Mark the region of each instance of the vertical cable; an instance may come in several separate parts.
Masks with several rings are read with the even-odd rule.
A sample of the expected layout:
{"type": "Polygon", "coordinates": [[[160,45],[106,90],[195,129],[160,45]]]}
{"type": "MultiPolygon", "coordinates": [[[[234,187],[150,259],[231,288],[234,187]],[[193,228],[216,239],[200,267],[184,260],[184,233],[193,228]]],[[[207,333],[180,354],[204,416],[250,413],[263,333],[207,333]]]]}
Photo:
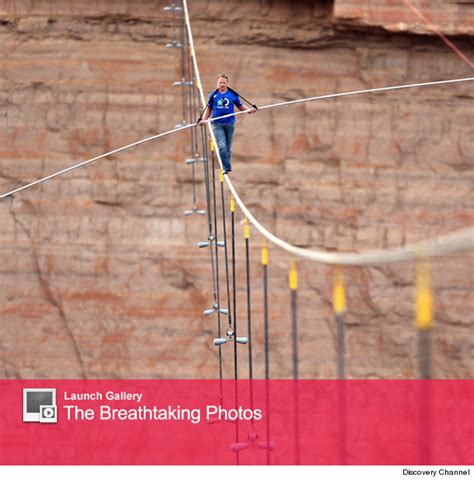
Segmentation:
{"type": "Polygon", "coordinates": [[[207,141],[205,130],[201,129],[202,134],[203,152],[203,157],[204,161],[203,164],[206,192],[208,227],[208,236],[210,251],[212,273],[213,293],[213,306],[217,306],[217,292],[216,269],[214,258],[214,253],[212,243],[211,241],[214,237],[213,233],[212,210],[210,186],[209,163],[209,157],[207,141]]]}
{"type": "Polygon", "coordinates": [[[269,336],[268,313],[268,248],[266,243],[262,249],[263,282],[264,318],[264,339],[265,361],[265,378],[267,381],[270,377],[269,372],[269,336]]]}
{"type": "MultiPolygon", "coordinates": [[[[233,322],[234,340],[236,340],[238,335],[237,327],[236,306],[236,275],[235,268],[236,264],[235,259],[235,201],[233,195],[231,195],[230,203],[231,219],[231,238],[232,260],[232,286],[233,322]]],[[[239,406],[238,385],[238,343],[234,341],[234,383],[235,407],[237,410],[239,406]]],[[[239,444],[239,420],[237,417],[235,429],[235,442],[239,444]]],[[[236,451],[236,464],[240,465],[240,455],[239,451],[236,451]]]]}
{"type": "MultiPolygon", "coordinates": [[[[224,181],[223,172],[220,168],[220,182],[221,194],[222,212],[223,234],[224,240],[225,262],[226,283],[227,295],[228,317],[227,338],[232,338],[234,342],[234,367],[235,393],[236,409],[238,409],[238,398],[237,375],[237,333],[235,328],[232,324],[231,297],[230,290],[229,270],[228,261],[227,230],[225,209],[224,186],[224,181]]],[[[236,443],[239,443],[239,433],[238,418],[236,421],[236,443]]],[[[240,464],[239,452],[237,450],[236,455],[236,464],[240,464]]],[[[232,217],[233,217],[235,206],[232,205],[232,199],[231,202],[231,207],[232,217]]],[[[232,237],[233,237],[234,232],[233,225],[232,228],[232,237]]],[[[233,262],[235,253],[233,248],[233,262]]],[[[232,243],[234,244],[234,239],[232,238],[232,243]]]]}
{"type": "Polygon", "coordinates": [[[205,184],[206,196],[208,227],[208,235],[211,265],[213,292],[213,306],[217,306],[217,290],[215,269],[214,254],[213,248],[211,240],[213,237],[212,208],[211,201],[209,167],[209,160],[207,140],[205,130],[201,128],[201,136],[203,155],[203,167],[205,184]]]}
{"type": "MultiPolygon", "coordinates": [[[[194,66],[191,60],[192,52],[191,50],[188,58],[189,68],[190,73],[191,71],[190,80],[191,103],[192,111],[196,115],[199,110],[199,102],[197,98],[197,90],[196,85],[197,81],[195,73],[194,66]]],[[[194,140],[194,146],[195,156],[199,158],[198,149],[198,139],[197,128],[193,128],[192,130],[194,134],[193,138],[194,140]]],[[[193,116],[190,122],[194,124],[196,122],[197,116],[193,115],[193,116]]]]}
{"type": "MultiPolygon", "coordinates": [[[[264,345],[265,367],[265,394],[266,416],[266,437],[268,445],[270,447],[270,402],[269,381],[270,377],[269,364],[269,333],[268,310],[268,250],[266,242],[262,250],[263,281],[263,299],[264,303],[263,307],[264,315],[264,345]]],[[[266,459],[267,465],[271,465],[270,450],[269,448],[266,451],[266,459]]]]}
{"type": "MultiPolygon", "coordinates": [[[[248,337],[248,354],[249,372],[250,394],[250,407],[253,411],[254,402],[253,391],[253,370],[252,347],[252,330],[251,307],[251,296],[250,273],[249,231],[249,224],[246,218],[245,220],[244,229],[245,244],[246,260],[246,279],[247,301],[247,315],[248,337]]],[[[253,427],[254,422],[253,418],[251,422],[253,427]]]]}
{"type": "Polygon", "coordinates": [[[343,271],[341,266],[336,266],[334,270],[333,293],[333,306],[337,328],[337,374],[339,381],[337,384],[338,400],[338,415],[340,430],[340,439],[339,446],[340,464],[343,465],[347,464],[347,423],[346,400],[346,389],[344,381],[345,377],[345,325],[346,303],[346,297],[344,283],[343,271]]]}
{"type": "Polygon", "coordinates": [[[333,306],[337,328],[337,367],[338,379],[343,380],[345,377],[345,323],[346,301],[342,267],[336,265],[334,272],[333,297],[333,306]]]}
{"type": "MultiPolygon", "coordinates": [[[[187,118],[185,118],[184,122],[190,124],[194,124],[195,112],[193,101],[193,94],[194,90],[193,85],[193,72],[190,57],[190,51],[187,31],[184,30],[184,12],[183,15],[183,51],[184,53],[182,83],[182,90],[184,94],[183,101],[183,106],[186,98],[187,110],[189,114],[187,118]],[[187,96],[185,91],[187,88],[187,96]]],[[[197,136],[197,132],[196,128],[190,129],[191,145],[191,153],[192,187],[193,211],[197,210],[196,179],[196,173],[195,162],[199,156],[196,148],[197,144],[196,138],[197,136]]]]}
{"type": "Polygon", "coordinates": [[[431,400],[432,400],[430,379],[432,378],[431,365],[431,334],[433,323],[433,298],[431,280],[431,266],[429,260],[425,258],[419,258],[416,263],[416,327],[418,331],[419,367],[419,375],[421,379],[420,386],[420,434],[421,444],[420,444],[422,464],[431,464],[432,428],[431,400]]]}
{"type": "MultiPolygon", "coordinates": [[[[232,194],[230,202],[231,218],[231,236],[232,258],[232,289],[233,293],[232,297],[233,307],[233,325],[234,335],[236,339],[238,335],[237,328],[237,319],[236,286],[236,270],[235,237],[235,200],[232,194]]],[[[235,341],[234,346],[234,377],[236,381],[238,378],[238,353],[237,351],[238,345],[235,341]]]]}
{"type": "Polygon", "coordinates": [[[223,172],[224,171],[220,170],[220,185],[221,195],[222,213],[223,235],[224,241],[225,263],[226,285],[227,294],[228,316],[228,329],[227,334],[231,333],[235,340],[236,336],[232,325],[231,304],[230,285],[229,275],[228,258],[227,235],[226,218],[225,209],[224,186],[224,181],[223,172]]]}
{"type": "Polygon", "coordinates": [[[433,300],[431,282],[431,268],[428,260],[422,259],[417,261],[416,266],[416,327],[418,331],[419,367],[420,379],[431,379],[431,332],[433,321],[433,300]]]}
{"type": "MultiPolygon", "coordinates": [[[[214,222],[214,236],[212,240],[214,242],[215,252],[216,280],[216,290],[217,312],[217,337],[221,339],[220,299],[219,276],[219,266],[218,243],[217,207],[217,202],[215,180],[215,163],[214,146],[211,142],[212,171],[212,182],[213,200],[214,222]]],[[[218,346],[219,369],[220,391],[220,404],[223,405],[223,382],[222,359],[222,345],[218,346]]]]}
{"type": "Polygon", "coordinates": [[[289,274],[289,283],[291,298],[292,340],[292,355],[294,390],[293,388],[294,402],[294,449],[295,465],[300,465],[300,433],[299,410],[299,391],[298,384],[299,374],[298,339],[297,312],[297,300],[298,280],[296,263],[292,261],[289,274]]]}
{"type": "Polygon", "coordinates": [[[291,295],[291,307],[292,329],[292,365],[293,379],[298,381],[299,377],[299,370],[298,365],[299,361],[298,356],[298,345],[297,306],[297,296],[298,282],[296,262],[292,261],[289,274],[289,283],[291,295]]]}
{"type": "Polygon", "coordinates": [[[176,0],[172,0],[171,6],[172,16],[172,39],[171,46],[176,47],[178,44],[176,32],[176,0]]]}
{"type": "Polygon", "coordinates": [[[185,69],[185,61],[184,28],[185,23],[184,14],[184,8],[181,8],[180,25],[180,29],[179,33],[180,37],[181,62],[181,90],[182,112],[182,125],[186,125],[186,99],[185,90],[186,86],[185,69]]]}
{"type": "Polygon", "coordinates": [[[205,129],[201,127],[201,139],[203,155],[203,171],[204,175],[206,192],[207,214],[208,219],[209,233],[212,233],[212,210],[211,201],[210,186],[209,165],[208,144],[205,129]]]}

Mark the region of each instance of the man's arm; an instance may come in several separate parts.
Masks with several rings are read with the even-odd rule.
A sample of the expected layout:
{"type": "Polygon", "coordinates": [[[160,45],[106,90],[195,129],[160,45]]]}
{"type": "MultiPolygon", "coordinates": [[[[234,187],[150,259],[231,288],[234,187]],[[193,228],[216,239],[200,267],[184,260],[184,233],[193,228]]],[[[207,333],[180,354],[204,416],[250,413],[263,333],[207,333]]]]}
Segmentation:
{"type": "Polygon", "coordinates": [[[202,125],[208,120],[211,115],[212,111],[209,107],[208,105],[205,110],[201,120],[198,123],[198,125],[202,125]]]}

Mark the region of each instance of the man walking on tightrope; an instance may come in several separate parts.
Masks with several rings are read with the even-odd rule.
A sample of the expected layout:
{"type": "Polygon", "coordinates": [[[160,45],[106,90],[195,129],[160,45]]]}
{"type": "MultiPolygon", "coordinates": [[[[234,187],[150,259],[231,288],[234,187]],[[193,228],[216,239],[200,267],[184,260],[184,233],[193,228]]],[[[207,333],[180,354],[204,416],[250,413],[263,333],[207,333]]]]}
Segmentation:
{"type": "MultiPolygon", "coordinates": [[[[212,115],[212,118],[234,113],[234,105],[241,111],[246,111],[249,113],[257,112],[255,108],[248,108],[243,105],[238,95],[228,87],[228,76],[224,74],[220,74],[217,78],[217,90],[211,93],[208,100],[208,103],[201,120],[197,121],[199,125],[203,125],[212,115]]],[[[223,166],[224,173],[229,173],[232,169],[231,163],[232,143],[234,132],[235,116],[225,118],[213,121],[213,128],[223,166]]]]}

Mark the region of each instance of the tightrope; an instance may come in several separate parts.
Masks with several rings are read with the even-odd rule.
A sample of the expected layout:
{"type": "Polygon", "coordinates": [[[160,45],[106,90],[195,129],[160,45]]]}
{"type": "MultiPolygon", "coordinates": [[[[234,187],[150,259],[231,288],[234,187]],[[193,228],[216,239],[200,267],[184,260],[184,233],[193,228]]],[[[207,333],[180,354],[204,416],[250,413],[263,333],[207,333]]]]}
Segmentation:
{"type": "MultiPolygon", "coordinates": [[[[310,97],[266,105],[259,107],[259,111],[307,102],[364,94],[423,87],[464,82],[473,81],[474,77],[453,79],[420,83],[365,89],[310,97]]],[[[102,154],[62,170],[39,179],[1,195],[0,199],[2,199],[56,177],[62,175],[93,162],[139,145],[148,142],[195,127],[198,123],[192,123],[151,136],[102,154]]],[[[206,104],[202,90],[200,78],[195,59],[194,53],[193,58],[195,70],[201,96],[201,101],[206,104]]],[[[246,111],[240,111],[234,113],[208,119],[205,123],[247,113],[246,111]]],[[[190,37],[191,50],[194,52],[194,46],[190,37]]],[[[213,136],[213,132],[211,128],[211,136],[213,136]]],[[[220,157],[218,153],[219,161],[221,163],[220,157]]]]}
{"type": "Polygon", "coordinates": [[[84,166],[98,160],[147,142],[190,128],[193,125],[185,125],[187,126],[180,127],[158,134],[143,139],[102,154],[54,173],[15,189],[0,196],[1,199],[8,197],[16,193],[39,184],[84,166]]]}

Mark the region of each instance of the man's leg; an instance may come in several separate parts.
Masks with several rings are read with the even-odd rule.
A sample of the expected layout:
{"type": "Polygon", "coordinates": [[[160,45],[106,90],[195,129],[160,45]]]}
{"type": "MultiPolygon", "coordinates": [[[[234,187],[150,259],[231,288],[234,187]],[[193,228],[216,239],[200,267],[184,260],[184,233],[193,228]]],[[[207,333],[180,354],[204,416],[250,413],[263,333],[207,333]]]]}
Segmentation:
{"type": "Polygon", "coordinates": [[[230,125],[225,125],[224,128],[226,136],[227,145],[228,161],[229,169],[225,169],[231,172],[231,166],[232,146],[233,138],[235,125],[233,124],[228,124],[230,125]]]}
{"type": "Polygon", "coordinates": [[[213,128],[217,143],[224,170],[230,170],[230,164],[228,154],[227,138],[223,126],[216,123],[214,123],[213,128]]]}

